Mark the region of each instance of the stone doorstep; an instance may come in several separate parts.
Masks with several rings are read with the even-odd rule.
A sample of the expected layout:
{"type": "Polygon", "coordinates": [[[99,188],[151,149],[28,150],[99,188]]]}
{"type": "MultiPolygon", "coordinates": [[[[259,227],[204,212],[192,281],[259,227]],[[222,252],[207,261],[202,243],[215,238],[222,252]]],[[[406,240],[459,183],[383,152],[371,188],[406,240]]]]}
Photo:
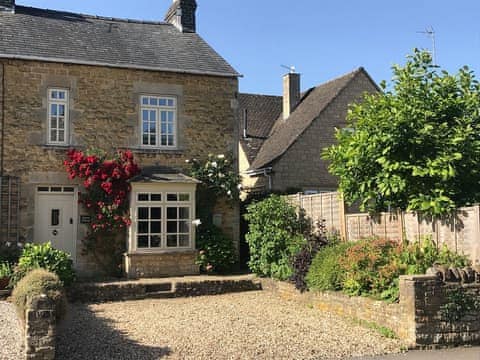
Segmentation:
{"type": "Polygon", "coordinates": [[[75,285],[68,292],[69,301],[92,302],[99,302],[133,300],[168,298],[223,294],[227,293],[258,290],[262,289],[260,281],[254,275],[224,276],[191,276],[171,278],[149,279],[132,280],[107,282],[103,283],[82,283],[75,285]]]}

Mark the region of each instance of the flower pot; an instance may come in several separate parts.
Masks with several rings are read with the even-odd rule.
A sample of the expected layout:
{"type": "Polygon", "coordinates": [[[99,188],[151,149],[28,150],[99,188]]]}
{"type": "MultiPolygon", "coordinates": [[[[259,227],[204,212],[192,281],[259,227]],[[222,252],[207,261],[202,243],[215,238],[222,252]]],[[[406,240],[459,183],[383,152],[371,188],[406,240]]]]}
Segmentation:
{"type": "Polygon", "coordinates": [[[0,290],[2,290],[6,289],[9,284],[10,278],[8,277],[4,277],[0,278],[0,290]]]}

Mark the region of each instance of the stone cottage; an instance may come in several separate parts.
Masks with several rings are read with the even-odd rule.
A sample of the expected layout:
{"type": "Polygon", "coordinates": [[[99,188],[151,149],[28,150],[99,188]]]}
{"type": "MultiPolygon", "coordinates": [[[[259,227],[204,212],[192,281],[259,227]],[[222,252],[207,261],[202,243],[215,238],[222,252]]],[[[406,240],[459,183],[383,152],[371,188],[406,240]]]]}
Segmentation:
{"type": "MultiPolygon", "coordinates": [[[[13,234],[27,241],[40,242],[51,241],[54,246],[70,253],[79,271],[90,272],[95,268],[88,257],[82,255],[81,242],[87,231],[89,219],[77,198],[82,188],[79,182],[70,181],[62,164],[68,149],[100,148],[110,152],[120,149],[130,149],[141,167],[150,169],[138,182],[132,184],[131,203],[132,225],[127,239],[126,270],[129,276],[152,276],[189,274],[199,272],[194,263],[195,254],[195,193],[196,181],[184,175],[185,159],[204,158],[209,154],[236,153],[238,73],[196,33],[196,0],[175,0],[168,11],[164,23],[111,18],[40,9],[16,5],[14,0],[0,0],[0,115],[1,131],[0,168],[2,179],[18,179],[19,193],[3,185],[2,194],[2,213],[8,212],[9,238],[13,234]]],[[[217,213],[224,231],[236,242],[238,238],[238,209],[222,206],[217,213]]]]}
{"type": "Polygon", "coordinates": [[[354,71],[301,93],[300,74],[292,72],[283,76],[283,96],[273,96],[253,94],[239,94],[240,121],[239,126],[240,137],[239,144],[239,167],[245,196],[249,193],[259,193],[267,191],[301,191],[308,192],[331,191],[337,189],[337,179],[328,173],[328,163],[321,158],[322,149],[333,144],[335,140],[335,129],[345,127],[348,104],[361,100],[363,92],[375,92],[379,89],[365,69],[359,68],[354,71]]]}

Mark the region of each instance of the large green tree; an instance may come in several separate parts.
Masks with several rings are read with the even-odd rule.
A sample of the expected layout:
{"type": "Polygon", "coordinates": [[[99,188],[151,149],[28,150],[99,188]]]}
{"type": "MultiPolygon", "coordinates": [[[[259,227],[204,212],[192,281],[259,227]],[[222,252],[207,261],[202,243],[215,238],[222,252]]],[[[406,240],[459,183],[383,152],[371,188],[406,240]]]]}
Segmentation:
{"type": "Polygon", "coordinates": [[[389,207],[422,212],[429,215],[446,214],[457,206],[480,202],[480,86],[473,73],[466,66],[453,75],[435,66],[428,52],[415,50],[404,66],[392,66],[393,74],[392,82],[388,87],[384,81],[380,86],[382,91],[374,94],[366,94],[362,102],[350,106],[348,117],[348,127],[337,131],[337,144],[325,149],[323,156],[331,162],[329,169],[331,173],[339,177],[339,187],[348,203],[360,201],[362,209],[374,212],[384,210],[389,207]]]}

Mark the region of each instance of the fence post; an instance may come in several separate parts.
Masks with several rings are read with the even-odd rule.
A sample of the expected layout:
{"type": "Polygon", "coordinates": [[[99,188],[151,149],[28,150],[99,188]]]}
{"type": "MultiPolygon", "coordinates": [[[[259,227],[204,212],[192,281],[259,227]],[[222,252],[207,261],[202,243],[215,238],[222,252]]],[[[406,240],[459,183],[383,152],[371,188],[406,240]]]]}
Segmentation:
{"type": "Polygon", "coordinates": [[[348,238],[346,228],[346,215],[345,204],[343,196],[340,192],[338,195],[337,200],[338,198],[339,213],[340,225],[339,223],[340,231],[340,236],[342,241],[348,241],[348,238]]]}

